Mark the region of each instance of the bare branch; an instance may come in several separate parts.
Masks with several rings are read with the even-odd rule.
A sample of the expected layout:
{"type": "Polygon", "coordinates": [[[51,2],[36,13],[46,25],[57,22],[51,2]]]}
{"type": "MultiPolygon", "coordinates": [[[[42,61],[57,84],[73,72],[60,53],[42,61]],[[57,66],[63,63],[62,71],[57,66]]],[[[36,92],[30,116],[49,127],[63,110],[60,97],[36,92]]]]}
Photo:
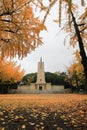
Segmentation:
{"type": "Polygon", "coordinates": [[[83,23],[81,24],[77,24],[77,26],[83,26],[87,23],[83,23]]]}
{"type": "Polygon", "coordinates": [[[55,0],[51,2],[48,8],[44,17],[43,23],[45,23],[47,17],[50,11],[53,6],[57,1],[58,0],[55,0]]]}
{"type": "Polygon", "coordinates": [[[80,32],[80,33],[84,31],[87,27],[84,27],[80,32]]]}

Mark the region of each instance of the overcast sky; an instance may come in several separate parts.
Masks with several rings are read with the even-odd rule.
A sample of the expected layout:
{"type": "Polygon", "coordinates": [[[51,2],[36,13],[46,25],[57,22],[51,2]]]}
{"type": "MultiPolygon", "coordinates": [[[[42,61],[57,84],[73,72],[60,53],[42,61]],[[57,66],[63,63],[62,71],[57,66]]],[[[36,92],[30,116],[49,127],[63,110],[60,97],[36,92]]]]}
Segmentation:
{"type": "Polygon", "coordinates": [[[59,29],[57,24],[52,21],[52,18],[56,19],[57,17],[56,10],[55,12],[56,8],[56,6],[51,12],[51,13],[46,22],[47,27],[48,31],[47,32],[45,31],[41,33],[42,38],[43,36],[43,40],[44,44],[35,49],[35,51],[34,51],[21,61],[20,62],[20,63],[22,67],[25,71],[26,75],[28,73],[37,72],[37,64],[39,60],[40,62],[40,57],[42,57],[43,62],[44,60],[45,71],[48,72],[46,71],[53,72],[59,71],[63,72],[61,71],[66,71],[67,67],[72,63],[73,63],[73,48],[68,46],[64,46],[64,39],[65,35],[64,32],[61,31],[59,34],[59,29]]]}

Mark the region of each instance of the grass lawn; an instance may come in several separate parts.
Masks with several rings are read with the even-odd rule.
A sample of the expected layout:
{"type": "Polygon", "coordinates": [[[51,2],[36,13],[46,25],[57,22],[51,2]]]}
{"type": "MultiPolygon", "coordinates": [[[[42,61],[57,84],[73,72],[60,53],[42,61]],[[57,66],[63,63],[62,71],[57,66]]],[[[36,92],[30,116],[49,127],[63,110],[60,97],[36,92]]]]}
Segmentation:
{"type": "Polygon", "coordinates": [[[8,95],[0,95],[0,130],[87,130],[87,95],[77,94],[29,94],[31,95],[27,94],[23,95],[24,94],[10,94],[8,95]]]}

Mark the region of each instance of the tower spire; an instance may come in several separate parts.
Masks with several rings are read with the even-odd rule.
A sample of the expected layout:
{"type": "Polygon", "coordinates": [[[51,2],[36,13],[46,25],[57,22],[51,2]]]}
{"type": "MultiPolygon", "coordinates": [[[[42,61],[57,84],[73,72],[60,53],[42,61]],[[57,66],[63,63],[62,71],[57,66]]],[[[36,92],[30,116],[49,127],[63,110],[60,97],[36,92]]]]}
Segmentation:
{"type": "Polygon", "coordinates": [[[42,62],[42,57],[40,57],[40,62],[42,62]]]}

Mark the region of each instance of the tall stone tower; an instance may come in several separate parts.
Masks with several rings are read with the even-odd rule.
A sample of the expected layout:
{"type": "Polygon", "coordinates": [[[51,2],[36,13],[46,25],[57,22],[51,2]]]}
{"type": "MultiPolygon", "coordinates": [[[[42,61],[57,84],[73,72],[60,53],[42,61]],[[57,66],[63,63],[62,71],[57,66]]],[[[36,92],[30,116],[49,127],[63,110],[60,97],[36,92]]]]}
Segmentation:
{"type": "Polygon", "coordinates": [[[42,62],[42,58],[40,58],[40,62],[38,62],[38,66],[37,77],[37,82],[35,83],[40,84],[44,84],[45,82],[45,77],[44,66],[44,62],[42,62]]]}
{"type": "Polygon", "coordinates": [[[40,58],[40,62],[38,62],[38,68],[37,75],[36,88],[37,89],[40,91],[44,91],[46,88],[45,76],[44,67],[44,62],[42,62],[42,58],[40,58]]]}

